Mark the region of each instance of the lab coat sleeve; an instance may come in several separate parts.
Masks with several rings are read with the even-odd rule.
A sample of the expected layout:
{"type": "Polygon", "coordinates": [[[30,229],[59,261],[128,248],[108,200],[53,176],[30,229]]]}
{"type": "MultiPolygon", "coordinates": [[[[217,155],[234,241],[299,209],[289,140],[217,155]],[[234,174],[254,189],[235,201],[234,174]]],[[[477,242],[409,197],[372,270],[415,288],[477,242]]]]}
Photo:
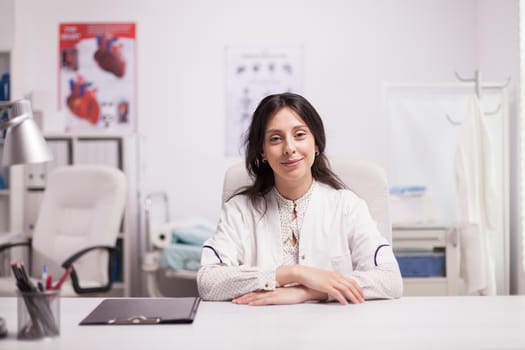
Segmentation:
{"type": "Polygon", "coordinates": [[[358,202],[351,206],[345,214],[346,226],[349,230],[348,235],[354,270],[349,277],[354,279],[364,291],[365,299],[389,299],[401,297],[403,292],[403,284],[401,275],[398,264],[390,244],[380,233],[375,222],[371,216],[365,202],[361,198],[358,202]]]}
{"type": "Polygon", "coordinates": [[[223,301],[231,299],[256,290],[272,290],[276,288],[275,270],[264,270],[255,266],[249,266],[250,262],[245,260],[245,250],[249,248],[250,240],[245,236],[253,233],[247,222],[246,211],[241,206],[247,202],[233,199],[224,204],[216,232],[210,239],[206,241],[203,247],[201,259],[201,266],[197,275],[197,284],[200,296],[205,300],[223,301]]]}

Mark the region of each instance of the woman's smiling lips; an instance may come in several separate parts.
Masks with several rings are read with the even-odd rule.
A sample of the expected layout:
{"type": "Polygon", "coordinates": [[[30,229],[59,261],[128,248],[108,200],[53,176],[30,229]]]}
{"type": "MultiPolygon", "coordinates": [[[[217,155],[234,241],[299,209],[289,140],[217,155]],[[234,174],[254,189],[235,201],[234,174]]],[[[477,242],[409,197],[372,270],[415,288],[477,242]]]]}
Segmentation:
{"type": "Polygon", "coordinates": [[[293,167],[298,164],[298,163],[304,159],[305,158],[300,158],[302,159],[291,159],[280,163],[284,166],[287,167],[293,167]]]}

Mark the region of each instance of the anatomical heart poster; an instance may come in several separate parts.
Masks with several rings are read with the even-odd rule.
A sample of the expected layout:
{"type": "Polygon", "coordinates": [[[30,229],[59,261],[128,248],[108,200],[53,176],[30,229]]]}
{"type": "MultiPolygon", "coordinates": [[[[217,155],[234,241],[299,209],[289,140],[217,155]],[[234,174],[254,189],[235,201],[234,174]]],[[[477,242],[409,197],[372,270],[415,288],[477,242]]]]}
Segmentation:
{"type": "Polygon", "coordinates": [[[95,131],[130,132],[135,130],[136,96],[136,73],[135,60],[136,48],[134,23],[61,23],[59,29],[59,105],[66,117],[66,131],[95,131]]]}

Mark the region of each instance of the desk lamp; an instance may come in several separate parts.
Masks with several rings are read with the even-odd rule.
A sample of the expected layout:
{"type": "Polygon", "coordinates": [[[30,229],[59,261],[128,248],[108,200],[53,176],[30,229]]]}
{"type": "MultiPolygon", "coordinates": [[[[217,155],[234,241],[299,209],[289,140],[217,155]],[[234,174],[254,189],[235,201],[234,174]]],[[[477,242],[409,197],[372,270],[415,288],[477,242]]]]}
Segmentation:
{"type": "Polygon", "coordinates": [[[14,102],[0,103],[0,112],[8,111],[8,119],[4,121],[0,121],[0,131],[7,129],[4,145],[4,150],[2,160],[2,166],[6,167],[17,164],[40,163],[52,160],[52,156],[50,151],[32,116],[31,103],[27,100],[19,100],[14,102]]]}

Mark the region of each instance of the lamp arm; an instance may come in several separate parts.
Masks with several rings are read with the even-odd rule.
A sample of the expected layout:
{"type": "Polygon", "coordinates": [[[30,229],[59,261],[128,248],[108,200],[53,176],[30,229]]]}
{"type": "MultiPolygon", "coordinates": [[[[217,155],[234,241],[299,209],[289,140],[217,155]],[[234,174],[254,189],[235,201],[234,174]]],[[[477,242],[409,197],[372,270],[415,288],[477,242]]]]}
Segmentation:
{"type": "Polygon", "coordinates": [[[18,125],[24,121],[30,118],[31,117],[27,114],[22,114],[11,119],[4,121],[0,123],[0,130],[4,130],[4,129],[18,125]]]}

